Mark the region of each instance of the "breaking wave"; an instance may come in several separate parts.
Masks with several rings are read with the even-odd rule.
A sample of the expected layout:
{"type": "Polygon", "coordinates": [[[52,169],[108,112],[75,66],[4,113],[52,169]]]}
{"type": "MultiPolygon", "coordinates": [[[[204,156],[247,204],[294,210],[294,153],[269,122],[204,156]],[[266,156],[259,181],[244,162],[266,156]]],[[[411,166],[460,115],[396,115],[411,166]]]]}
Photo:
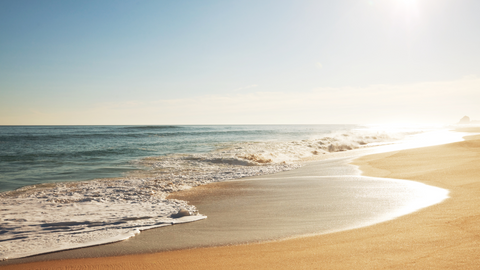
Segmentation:
{"type": "Polygon", "coordinates": [[[233,142],[218,144],[216,150],[208,153],[190,154],[173,154],[164,156],[143,158],[134,163],[143,169],[128,173],[125,177],[65,183],[55,183],[27,186],[16,190],[0,193],[0,211],[2,218],[0,225],[0,259],[16,258],[49,252],[114,242],[133,236],[143,230],[198,220],[206,218],[192,206],[183,201],[166,199],[170,193],[209,183],[274,173],[299,168],[307,159],[333,152],[344,151],[391,142],[402,138],[405,134],[389,134],[377,132],[350,131],[334,133],[316,138],[303,140],[250,142],[233,142]]]}

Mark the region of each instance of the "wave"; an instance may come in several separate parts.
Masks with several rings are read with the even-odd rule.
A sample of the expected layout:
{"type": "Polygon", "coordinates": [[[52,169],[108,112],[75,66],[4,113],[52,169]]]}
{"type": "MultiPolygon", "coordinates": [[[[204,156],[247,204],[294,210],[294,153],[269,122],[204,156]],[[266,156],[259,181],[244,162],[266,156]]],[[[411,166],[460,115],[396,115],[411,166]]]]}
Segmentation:
{"type": "Polygon", "coordinates": [[[88,159],[100,159],[105,156],[111,156],[114,154],[120,156],[126,152],[133,150],[130,148],[117,148],[112,147],[105,149],[90,150],[80,151],[67,151],[45,152],[38,151],[37,153],[10,154],[0,154],[0,157],[3,162],[14,162],[16,161],[24,163],[32,162],[36,162],[39,158],[47,160],[47,159],[51,162],[60,164],[65,163],[69,163],[57,159],[77,157],[76,162],[80,162],[84,161],[88,159]]]}
{"type": "Polygon", "coordinates": [[[262,134],[262,131],[251,131],[247,132],[239,130],[237,131],[211,131],[207,130],[193,131],[189,132],[184,130],[180,131],[174,131],[173,127],[171,128],[141,128],[134,127],[130,128],[131,132],[107,132],[85,133],[77,132],[79,133],[51,134],[37,134],[33,135],[27,134],[5,134],[0,136],[0,143],[5,143],[21,141],[26,142],[49,142],[58,143],[58,141],[62,141],[82,139],[90,140],[91,139],[105,139],[109,140],[113,138],[145,138],[154,136],[155,137],[186,137],[209,136],[224,135],[228,134],[233,136],[238,135],[243,135],[247,134],[249,135],[262,134]],[[135,129],[144,129],[140,132],[135,132],[135,129]],[[158,129],[158,133],[154,131],[158,129]]]}
{"type": "Polygon", "coordinates": [[[118,179],[116,180],[102,180],[70,183],[46,184],[31,186],[0,194],[1,211],[3,219],[0,229],[0,259],[16,258],[66,249],[89,246],[123,240],[136,234],[142,230],[198,220],[206,217],[198,214],[194,206],[188,205],[182,201],[165,199],[165,192],[159,192],[156,186],[140,179],[118,179]],[[188,215],[181,217],[174,216],[182,209],[188,210],[188,215]]]}
{"type": "Polygon", "coordinates": [[[143,169],[128,173],[125,177],[78,182],[45,184],[25,187],[12,191],[0,193],[0,209],[3,219],[0,225],[0,259],[23,257],[41,253],[118,241],[133,236],[141,230],[169,225],[180,222],[188,222],[206,218],[192,206],[183,201],[166,199],[170,193],[209,183],[275,173],[301,167],[307,158],[339,151],[344,151],[392,141],[401,138],[401,135],[376,132],[350,131],[333,133],[325,136],[305,140],[219,143],[215,151],[198,154],[174,154],[163,156],[146,158],[133,162],[143,169]],[[175,214],[183,209],[191,216],[176,218],[175,214]]]}

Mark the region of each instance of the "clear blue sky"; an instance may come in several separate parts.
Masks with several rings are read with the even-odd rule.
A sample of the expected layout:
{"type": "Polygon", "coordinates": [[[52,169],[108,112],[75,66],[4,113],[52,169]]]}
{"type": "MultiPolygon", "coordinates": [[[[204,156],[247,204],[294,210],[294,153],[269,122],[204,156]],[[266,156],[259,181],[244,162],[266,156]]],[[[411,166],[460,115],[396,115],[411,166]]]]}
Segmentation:
{"type": "Polygon", "coordinates": [[[320,123],[455,122],[465,115],[480,121],[480,0],[415,0],[261,1],[42,1],[0,0],[0,124],[165,124],[320,123]]]}

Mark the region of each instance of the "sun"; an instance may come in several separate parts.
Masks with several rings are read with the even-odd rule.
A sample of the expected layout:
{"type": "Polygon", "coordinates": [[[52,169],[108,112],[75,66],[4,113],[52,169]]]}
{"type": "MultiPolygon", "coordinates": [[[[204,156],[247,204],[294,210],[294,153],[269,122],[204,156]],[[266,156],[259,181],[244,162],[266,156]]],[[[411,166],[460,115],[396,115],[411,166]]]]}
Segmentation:
{"type": "Polygon", "coordinates": [[[419,5],[418,0],[393,0],[394,2],[394,9],[395,9],[394,13],[402,17],[408,22],[410,22],[415,19],[419,17],[419,5]]]}
{"type": "Polygon", "coordinates": [[[406,8],[413,8],[418,6],[418,0],[394,0],[395,3],[396,1],[397,6],[400,6],[406,8]]]}

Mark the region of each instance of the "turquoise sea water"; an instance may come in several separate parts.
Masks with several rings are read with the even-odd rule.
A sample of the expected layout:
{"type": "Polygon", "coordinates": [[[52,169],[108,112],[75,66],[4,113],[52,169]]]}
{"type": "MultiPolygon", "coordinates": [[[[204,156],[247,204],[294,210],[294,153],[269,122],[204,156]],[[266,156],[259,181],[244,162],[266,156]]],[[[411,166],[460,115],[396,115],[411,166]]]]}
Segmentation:
{"type": "MultiPolygon", "coordinates": [[[[389,147],[400,141],[408,142],[411,134],[421,139],[420,131],[411,129],[397,130],[382,130],[377,128],[354,125],[250,125],[246,126],[0,126],[0,259],[19,258],[44,253],[116,242],[132,237],[144,230],[205,219],[205,215],[194,206],[184,201],[166,199],[170,193],[205,184],[284,172],[304,166],[307,160],[328,159],[332,153],[362,148],[370,151],[375,146],[389,147]],[[178,217],[180,210],[190,215],[178,217]]],[[[421,146],[435,141],[439,136],[432,134],[419,142],[421,146]]],[[[377,196],[374,192],[364,190],[368,200],[377,196]]],[[[294,171],[292,181],[296,180],[299,171],[294,171]]],[[[347,222],[358,222],[346,215],[347,222]]],[[[347,168],[343,164],[338,170],[342,172],[347,168]]],[[[353,204],[357,199],[347,197],[353,204]]],[[[287,183],[296,186],[298,182],[287,183]]],[[[419,147],[414,143],[409,147],[419,147]]],[[[397,201],[404,200],[398,196],[397,201]]]]}
{"type": "Polygon", "coordinates": [[[247,126],[0,126],[0,192],[15,189],[23,186],[49,182],[88,180],[92,179],[121,176],[123,172],[138,168],[131,161],[151,156],[159,156],[180,153],[205,153],[216,149],[223,143],[230,143],[252,141],[281,141],[309,139],[340,131],[349,131],[363,127],[354,125],[251,125],[247,126]]]}

